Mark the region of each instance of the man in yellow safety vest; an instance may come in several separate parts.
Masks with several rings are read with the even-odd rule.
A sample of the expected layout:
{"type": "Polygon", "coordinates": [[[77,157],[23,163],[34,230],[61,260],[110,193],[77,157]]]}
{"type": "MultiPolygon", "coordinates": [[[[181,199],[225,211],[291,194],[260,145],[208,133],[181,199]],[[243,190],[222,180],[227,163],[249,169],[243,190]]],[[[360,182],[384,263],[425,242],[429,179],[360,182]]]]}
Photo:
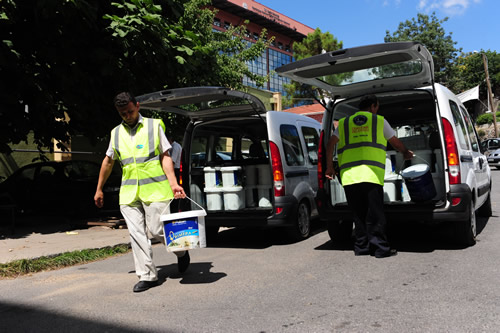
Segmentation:
{"type": "MultiPolygon", "coordinates": [[[[120,210],[125,220],[129,231],[135,266],[135,271],[140,280],[133,288],[133,292],[141,292],[158,285],[158,272],[153,262],[151,242],[148,236],[148,232],[156,239],[163,241],[163,225],[160,219],[160,215],[169,213],[169,203],[174,198],[182,198],[186,196],[182,187],[178,185],[174,172],[174,167],[170,154],[171,146],[165,134],[165,125],[161,119],[143,118],[139,112],[139,105],[134,96],[127,92],[122,92],[115,97],[114,104],[123,122],[112,130],[110,143],[101,167],[96,192],[94,198],[97,207],[102,207],[104,198],[103,187],[112,171],[115,160],[119,160],[122,167],[122,179],[119,197],[120,210]]],[[[178,270],[182,273],[187,270],[190,263],[190,257],[187,251],[174,252],[178,258],[178,270]]]]}
{"type": "Polygon", "coordinates": [[[396,255],[398,251],[390,248],[386,234],[386,221],[384,211],[384,195],[383,191],[387,142],[404,155],[404,160],[413,158],[413,152],[407,149],[403,143],[395,136],[395,132],[384,117],[377,114],[379,107],[379,102],[376,96],[369,95],[361,98],[359,106],[360,111],[348,117],[342,118],[327,144],[326,156],[327,162],[326,177],[332,180],[334,175],[333,156],[334,147],[338,142],[337,151],[341,182],[344,188],[349,208],[353,213],[355,228],[355,238],[354,249],[355,255],[373,255],[378,258],[383,258],[396,255]]]}

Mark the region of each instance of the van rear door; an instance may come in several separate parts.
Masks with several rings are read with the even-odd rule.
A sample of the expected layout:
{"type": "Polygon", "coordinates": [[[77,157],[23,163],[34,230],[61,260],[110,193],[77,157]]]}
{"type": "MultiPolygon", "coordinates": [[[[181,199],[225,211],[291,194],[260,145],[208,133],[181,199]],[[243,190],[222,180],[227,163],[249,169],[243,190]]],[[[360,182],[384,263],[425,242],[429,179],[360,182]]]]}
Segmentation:
{"type": "Polygon", "coordinates": [[[431,54],[423,45],[417,42],[397,42],[391,43],[377,44],[328,52],[291,63],[276,69],[277,73],[298,82],[306,83],[323,89],[330,92],[337,98],[347,98],[369,94],[374,94],[387,91],[411,89],[432,85],[433,80],[433,73],[434,67],[431,54]]]}

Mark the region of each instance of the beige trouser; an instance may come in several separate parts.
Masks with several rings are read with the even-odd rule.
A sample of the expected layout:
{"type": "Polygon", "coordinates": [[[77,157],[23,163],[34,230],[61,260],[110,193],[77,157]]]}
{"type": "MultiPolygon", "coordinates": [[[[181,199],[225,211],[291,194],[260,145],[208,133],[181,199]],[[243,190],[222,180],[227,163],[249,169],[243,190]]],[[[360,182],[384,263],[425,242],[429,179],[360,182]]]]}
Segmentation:
{"type": "MultiPolygon", "coordinates": [[[[158,277],[157,269],[153,261],[153,254],[151,242],[148,236],[148,230],[152,237],[164,243],[164,235],[163,224],[160,220],[160,216],[164,214],[169,214],[170,210],[168,206],[170,200],[155,202],[147,204],[140,201],[134,202],[128,205],[120,205],[120,210],[126,222],[129,231],[135,266],[135,270],[141,281],[156,281],[158,277]]],[[[185,251],[175,252],[178,257],[185,255],[185,251]]]]}

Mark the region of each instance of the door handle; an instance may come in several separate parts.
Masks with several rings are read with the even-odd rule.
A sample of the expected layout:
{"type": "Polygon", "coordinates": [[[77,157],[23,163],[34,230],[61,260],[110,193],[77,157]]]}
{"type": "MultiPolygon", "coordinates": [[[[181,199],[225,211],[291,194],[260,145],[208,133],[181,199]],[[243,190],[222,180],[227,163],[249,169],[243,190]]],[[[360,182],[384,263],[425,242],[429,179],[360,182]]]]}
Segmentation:
{"type": "Polygon", "coordinates": [[[472,162],[473,160],[472,156],[465,155],[461,155],[460,158],[461,162],[472,162]]]}

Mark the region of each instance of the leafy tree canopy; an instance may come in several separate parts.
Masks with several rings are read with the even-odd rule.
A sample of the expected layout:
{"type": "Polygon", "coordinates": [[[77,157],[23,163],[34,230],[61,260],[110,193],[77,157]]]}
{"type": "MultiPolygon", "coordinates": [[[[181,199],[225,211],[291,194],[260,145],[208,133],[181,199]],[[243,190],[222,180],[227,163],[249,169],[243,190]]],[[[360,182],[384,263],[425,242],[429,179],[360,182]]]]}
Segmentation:
{"type": "MultiPolygon", "coordinates": [[[[112,99],[119,91],[130,91],[137,95],[167,88],[201,85],[218,85],[241,89],[243,74],[263,85],[266,78],[252,75],[244,62],[261,54],[267,45],[262,38],[250,47],[240,36],[245,27],[232,28],[223,33],[212,32],[214,12],[207,7],[211,0],[120,0],[116,2],[96,1],[5,0],[0,3],[0,93],[2,102],[0,113],[0,151],[9,151],[8,144],[26,141],[29,131],[34,132],[34,143],[41,149],[45,147],[52,148],[52,139],[68,143],[71,134],[80,133],[92,140],[103,139],[120,120],[112,104],[112,99]],[[67,115],[70,121],[62,121],[67,115]]],[[[182,131],[184,126],[174,126],[176,118],[167,116],[167,126],[182,131]]]]}
{"type": "MultiPolygon", "coordinates": [[[[293,46],[294,58],[299,60],[326,52],[342,49],[343,45],[342,41],[339,42],[332,34],[328,32],[322,33],[320,28],[316,28],[314,32],[305,37],[301,42],[295,42],[293,46]]],[[[312,99],[318,99],[323,100],[327,93],[318,88],[292,81],[291,83],[285,85],[286,96],[283,97],[283,106],[288,107],[307,104],[311,104],[312,99]]]]}
{"type": "Polygon", "coordinates": [[[486,55],[488,72],[493,95],[498,99],[500,95],[500,54],[494,51],[486,51],[482,50],[478,52],[474,52],[462,53],[456,60],[456,65],[453,79],[451,81],[451,88],[458,93],[472,88],[480,84],[480,100],[487,100],[487,86],[485,82],[485,74],[484,63],[482,54],[486,55]]]}
{"type": "Polygon", "coordinates": [[[435,81],[446,85],[452,76],[454,61],[461,49],[454,48],[456,43],[452,38],[452,33],[447,35],[443,26],[441,25],[449,19],[446,17],[441,20],[437,18],[434,11],[430,16],[419,13],[416,18],[400,23],[398,29],[391,34],[387,29],[384,42],[411,41],[417,41],[425,45],[432,55],[435,68],[435,81]]]}

